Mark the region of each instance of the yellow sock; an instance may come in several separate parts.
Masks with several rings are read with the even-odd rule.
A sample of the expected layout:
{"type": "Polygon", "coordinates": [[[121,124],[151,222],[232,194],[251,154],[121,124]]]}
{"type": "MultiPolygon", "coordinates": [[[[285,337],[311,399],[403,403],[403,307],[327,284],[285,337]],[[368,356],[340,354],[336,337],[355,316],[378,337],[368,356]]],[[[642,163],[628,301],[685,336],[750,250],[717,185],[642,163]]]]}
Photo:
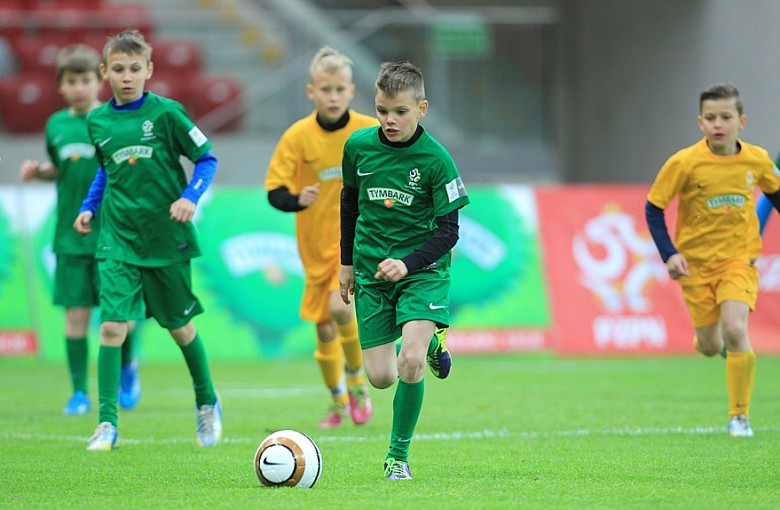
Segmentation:
{"type": "Polygon", "coordinates": [[[357,384],[364,384],[365,380],[362,369],[363,365],[362,351],[357,333],[357,324],[355,318],[345,325],[337,325],[346,365],[347,383],[350,386],[357,384]]]}
{"type": "Polygon", "coordinates": [[[754,352],[751,350],[746,352],[728,352],[726,360],[726,379],[729,402],[729,417],[740,415],[748,416],[750,403],[755,377],[755,367],[756,357],[754,352]]]}
{"type": "Polygon", "coordinates": [[[337,338],[329,342],[323,342],[317,339],[317,349],[314,354],[314,356],[318,363],[325,383],[330,391],[334,401],[340,404],[347,404],[348,398],[344,377],[343,356],[341,345],[337,338]]]}

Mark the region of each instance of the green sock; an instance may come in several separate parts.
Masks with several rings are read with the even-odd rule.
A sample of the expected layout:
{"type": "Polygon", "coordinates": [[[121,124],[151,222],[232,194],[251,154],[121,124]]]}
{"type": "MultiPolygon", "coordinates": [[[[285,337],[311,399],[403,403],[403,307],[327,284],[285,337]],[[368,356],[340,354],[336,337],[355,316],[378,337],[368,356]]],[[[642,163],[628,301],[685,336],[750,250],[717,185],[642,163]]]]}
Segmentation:
{"type": "Polygon", "coordinates": [[[407,462],[410,444],[421,411],[424,394],[424,380],[414,383],[404,383],[399,378],[393,402],[393,410],[392,431],[388,456],[399,461],[407,462]]]}
{"type": "Polygon", "coordinates": [[[86,393],[88,392],[87,380],[88,360],[88,345],[85,337],[75,338],[66,336],[66,349],[71,380],[74,392],[79,391],[86,393]]]}
{"type": "Polygon", "coordinates": [[[101,345],[99,349],[98,358],[98,389],[100,406],[99,407],[99,422],[109,422],[117,427],[117,404],[121,366],[121,348],[119,347],[101,345]]]}
{"type": "Polygon", "coordinates": [[[196,398],[196,404],[199,408],[202,405],[213,405],[216,401],[216,395],[214,391],[204,345],[198,334],[193,341],[186,346],[180,347],[191,375],[196,398]]]}
{"type": "Polygon", "coordinates": [[[136,335],[135,328],[129,328],[125,341],[122,345],[121,354],[121,364],[123,367],[129,365],[133,359],[135,339],[136,335]]]}

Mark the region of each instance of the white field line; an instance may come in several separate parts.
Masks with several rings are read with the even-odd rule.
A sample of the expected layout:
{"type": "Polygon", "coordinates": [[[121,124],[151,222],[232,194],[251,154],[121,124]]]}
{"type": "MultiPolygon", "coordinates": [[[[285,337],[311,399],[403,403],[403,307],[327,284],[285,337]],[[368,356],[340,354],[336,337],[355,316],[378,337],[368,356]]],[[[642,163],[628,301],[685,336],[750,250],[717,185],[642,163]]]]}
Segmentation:
{"type": "MultiPolygon", "coordinates": [[[[693,427],[653,427],[617,428],[594,430],[581,428],[577,429],[557,431],[510,431],[506,429],[496,430],[442,432],[429,434],[415,434],[414,441],[454,441],[470,439],[518,439],[525,440],[541,438],[571,437],[642,436],[693,435],[728,434],[725,426],[697,426],[693,427]]],[[[86,442],[89,436],[59,435],[53,434],[2,432],[0,436],[3,440],[30,441],[86,442]]],[[[318,443],[337,442],[387,442],[387,435],[314,435],[313,437],[318,443]]],[[[130,438],[120,435],[120,443],[133,444],[175,444],[182,443],[189,444],[195,442],[194,436],[185,438],[130,438]]],[[[222,439],[222,443],[235,444],[254,444],[263,438],[233,437],[226,436],[222,439]]],[[[753,427],[757,433],[766,432],[772,433],[780,431],[780,427],[770,426],[768,427],[753,427]]]]}

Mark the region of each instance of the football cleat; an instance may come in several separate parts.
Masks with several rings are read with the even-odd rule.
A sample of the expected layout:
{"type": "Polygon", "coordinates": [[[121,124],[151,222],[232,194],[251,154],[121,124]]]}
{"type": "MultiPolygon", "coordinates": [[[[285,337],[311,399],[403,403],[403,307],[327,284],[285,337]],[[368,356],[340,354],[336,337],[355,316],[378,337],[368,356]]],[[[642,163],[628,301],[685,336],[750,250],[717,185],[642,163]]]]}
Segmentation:
{"type": "Polygon", "coordinates": [[[333,401],[327,410],[325,415],[318,425],[318,428],[323,429],[330,429],[339,427],[341,425],[342,421],[349,411],[349,405],[341,405],[333,401]]]}
{"type": "Polygon", "coordinates": [[[738,415],[732,417],[729,422],[729,434],[733,437],[753,437],[753,431],[751,427],[747,416],[743,415],[738,415]]]}
{"type": "Polygon", "coordinates": [[[88,440],[87,451],[109,451],[116,447],[118,439],[118,435],[117,428],[109,422],[101,422],[97,427],[92,437],[88,440]]]}
{"type": "Polygon", "coordinates": [[[352,420],[355,425],[361,425],[365,423],[371,418],[373,410],[372,404],[367,385],[365,383],[353,385],[348,390],[350,405],[350,413],[352,420]]]}
{"type": "Polygon", "coordinates": [[[82,415],[88,412],[91,408],[91,403],[89,398],[83,391],[76,391],[69,400],[62,412],[66,415],[82,415]]]}
{"type": "Polygon", "coordinates": [[[222,413],[220,401],[218,397],[213,405],[201,405],[197,410],[197,445],[205,447],[210,447],[216,445],[221,440],[222,434],[222,413]]]}
{"type": "Polygon", "coordinates": [[[126,365],[122,366],[120,375],[119,404],[122,408],[128,410],[133,409],[137,405],[141,395],[141,386],[138,374],[138,362],[137,358],[133,358],[132,362],[126,365]]]}
{"type": "Polygon", "coordinates": [[[392,458],[387,458],[384,463],[384,474],[388,480],[401,480],[412,479],[412,477],[408,463],[396,460],[392,458]]]}
{"type": "Polygon", "coordinates": [[[431,371],[437,378],[444,379],[449,375],[452,363],[450,354],[446,347],[445,340],[448,329],[446,328],[436,328],[434,335],[438,342],[438,343],[433,352],[427,356],[427,362],[431,371]]]}

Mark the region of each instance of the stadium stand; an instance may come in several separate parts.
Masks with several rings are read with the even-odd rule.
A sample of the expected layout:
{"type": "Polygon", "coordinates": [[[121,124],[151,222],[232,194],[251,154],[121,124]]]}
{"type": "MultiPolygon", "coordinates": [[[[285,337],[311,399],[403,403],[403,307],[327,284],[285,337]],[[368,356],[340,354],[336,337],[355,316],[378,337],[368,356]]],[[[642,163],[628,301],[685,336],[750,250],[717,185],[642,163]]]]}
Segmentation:
{"type": "MultiPolygon", "coordinates": [[[[240,106],[244,88],[237,80],[229,77],[208,76],[204,72],[204,57],[200,47],[195,41],[184,38],[168,39],[158,37],[156,25],[147,5],[123,2],[114,4],[106,0],[3,0],[0,10],[0,36],[9,55],[0,78],[0,131],[11,133],[29,133],[42,130],[49,115],[64,105],[59,96],[54,78],[56,58],[60,48],[79,41],[101,51],[108,37],[128,28],[138,29],[152,42],[155,71],[149,82],[150,91],[181,101],[195,121],[223,107],[228,102],[240,106]]],[[[215,124],[212,132],[226,132],[241,129],[242,117],[238,108],[230,108],[239,114],[234,118],[215,124]]],[[[110,89],[105,85],[103,99],[110,97],[110,89]]]]}
{"type": "Polygon", "coordinates": [[[53,77],[34,73],[26,73],[0,80],[0,119],[7,130],[17,133],[30,133],[43,130],[46,121],[50,114],[65,106],[57,93],[57,88],[53,77]]]}

